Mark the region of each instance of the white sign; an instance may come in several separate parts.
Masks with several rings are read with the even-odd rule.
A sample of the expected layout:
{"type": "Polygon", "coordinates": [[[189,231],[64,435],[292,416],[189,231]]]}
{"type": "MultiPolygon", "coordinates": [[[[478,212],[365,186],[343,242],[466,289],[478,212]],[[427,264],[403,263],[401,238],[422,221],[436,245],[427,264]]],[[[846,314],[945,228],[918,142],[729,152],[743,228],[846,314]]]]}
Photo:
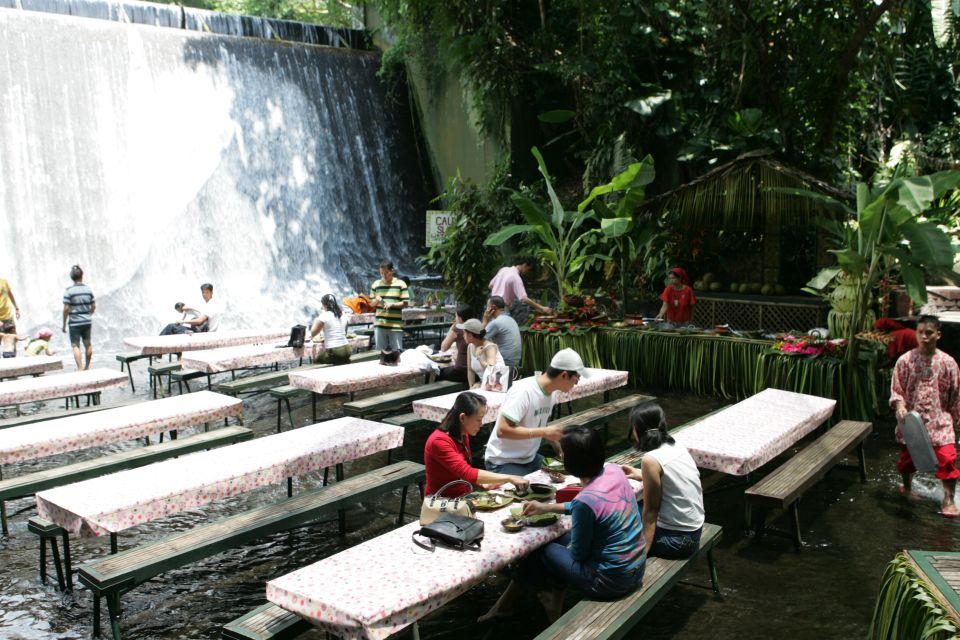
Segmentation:
{"type": "Polygon", "coordinates": [[[447,227],[452,223],[453,211],[426,210],[426,246],[433,247],[441,242],[445,234],[447,227]]]}

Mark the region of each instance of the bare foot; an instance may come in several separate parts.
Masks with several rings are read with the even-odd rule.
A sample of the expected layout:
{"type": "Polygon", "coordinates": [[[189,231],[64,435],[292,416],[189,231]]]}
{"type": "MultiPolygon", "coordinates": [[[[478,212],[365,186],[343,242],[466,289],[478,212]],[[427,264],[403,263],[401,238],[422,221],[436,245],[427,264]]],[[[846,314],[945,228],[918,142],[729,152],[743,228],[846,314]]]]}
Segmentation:
{"type": "Polygon", "coordinates": [[[477,622],[481,623],[501,619],[505,619],[510,617],[510,612],[501,611],[496,605],[486,613],[477,618],[477,622]]]}
{"type": "Polygon", "coordinates": [[[960,517],[960,509],[955,505],[957,504],[942,504],[939,514],[945,517],[960,517]]]}

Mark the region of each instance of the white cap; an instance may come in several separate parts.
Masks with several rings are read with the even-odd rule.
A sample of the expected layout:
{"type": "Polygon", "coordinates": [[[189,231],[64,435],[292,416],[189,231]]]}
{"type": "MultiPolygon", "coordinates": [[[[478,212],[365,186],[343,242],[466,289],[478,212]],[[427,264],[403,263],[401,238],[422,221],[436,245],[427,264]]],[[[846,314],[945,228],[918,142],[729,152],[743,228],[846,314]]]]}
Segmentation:
{"type": "Polygon", "coordinates": [[[570,348],[565,348],[555,354],[550,363],[550,366],[555,369],[567,371],[574,371],[582,377],[589,377],[589,373],[586,369],[582,359],[577,352],[570,348]]]}

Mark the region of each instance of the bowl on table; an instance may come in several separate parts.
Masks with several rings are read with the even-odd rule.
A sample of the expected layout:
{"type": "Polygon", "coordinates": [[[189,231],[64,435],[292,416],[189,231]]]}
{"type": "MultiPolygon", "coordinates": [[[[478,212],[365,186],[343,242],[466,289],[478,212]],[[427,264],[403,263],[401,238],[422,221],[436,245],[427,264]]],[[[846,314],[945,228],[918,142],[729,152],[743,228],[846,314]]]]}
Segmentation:
{"type": "Polygon", "coordinates": [[[523,529],[525,525],[523,518],[511,516],[501,521],[502,528],[508,532],[515,533],[523,529]]]}

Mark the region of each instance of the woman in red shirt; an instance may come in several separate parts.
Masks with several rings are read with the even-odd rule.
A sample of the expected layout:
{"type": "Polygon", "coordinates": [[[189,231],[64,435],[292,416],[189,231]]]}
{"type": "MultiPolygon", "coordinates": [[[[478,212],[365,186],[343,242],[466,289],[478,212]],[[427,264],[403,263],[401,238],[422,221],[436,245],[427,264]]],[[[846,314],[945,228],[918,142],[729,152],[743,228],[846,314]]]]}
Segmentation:
{"type": "MultiPolygon", "coordinates": [[[[486,400],[480,393],[464,392],[457,396],[453,406],[440,424],[427,439],[424,451],[424,462],[426,469],[426,482],[425,495],[433,495],[446,484],[454,480],[465,480],[475,485],[496,484],[510,482],[523,490],[530,482],[521,476],[508,475],[475,468],[470,464],[471,452],[469,439],[479,432],[486,409],[486,400]]],[[[446,497],[454,497],[468,493],[469,489],[462,484],[447,489],[446,497]]]]}
{"type": "Polygon", "coordinates": [[[677,324],[687,324],[692,320],[693,307],[696,302],[693,289],[689,286],[686,272],[681,267],[673,267],[667,276],[667,285],[660,297],[663,302],[662,306],[655,319],[661,320],[665,317],[667,321],[677,324]]]}

